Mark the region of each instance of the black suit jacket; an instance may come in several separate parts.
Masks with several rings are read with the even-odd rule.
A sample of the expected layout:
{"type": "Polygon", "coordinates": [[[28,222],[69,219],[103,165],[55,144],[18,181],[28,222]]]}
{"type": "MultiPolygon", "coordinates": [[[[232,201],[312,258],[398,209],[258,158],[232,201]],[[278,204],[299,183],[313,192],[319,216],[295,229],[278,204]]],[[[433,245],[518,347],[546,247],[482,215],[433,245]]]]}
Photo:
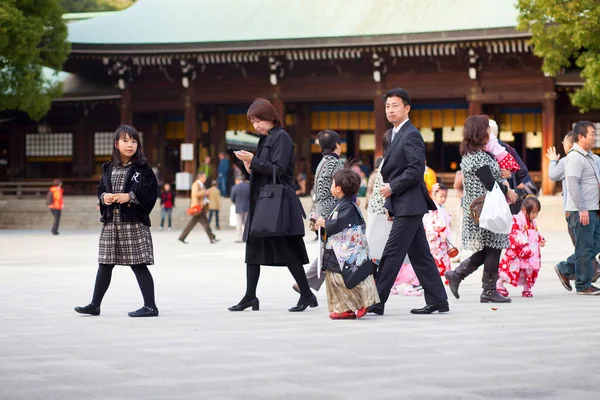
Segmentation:
{"type": "Polygon", "coordinates": [[[404,216],[423,215],[436,208],[435,204],[428,193],[424,180],[425,164],[425,144],[419,131],[409,120],[405,123],[397,134],[384,155],[384,162],[381,171],[384,182],[389,184],[393,192],[391,196],[386,199],[385,207],[393,216],[404,216]]]}

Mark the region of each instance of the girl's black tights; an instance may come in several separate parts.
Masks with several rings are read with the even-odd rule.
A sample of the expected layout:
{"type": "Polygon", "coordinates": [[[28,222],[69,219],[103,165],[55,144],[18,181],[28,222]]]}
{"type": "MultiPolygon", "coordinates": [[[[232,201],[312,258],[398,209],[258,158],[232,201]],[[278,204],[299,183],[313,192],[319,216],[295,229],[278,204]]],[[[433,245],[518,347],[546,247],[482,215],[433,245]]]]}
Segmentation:
{"type": "MultiPolygon", "coordinates": [[[[156,308],[154,290],[154,284],[152,276],[146,264],[139,264],[133,265],[131,267],[135,275],[143,297],[145,306],[152,308],[156,308]]],[[[110,285],[114,264],[99,264],[95,284],[94,291],[91,303],[96,306],[100,306],[104,296],[110,285]]]]}

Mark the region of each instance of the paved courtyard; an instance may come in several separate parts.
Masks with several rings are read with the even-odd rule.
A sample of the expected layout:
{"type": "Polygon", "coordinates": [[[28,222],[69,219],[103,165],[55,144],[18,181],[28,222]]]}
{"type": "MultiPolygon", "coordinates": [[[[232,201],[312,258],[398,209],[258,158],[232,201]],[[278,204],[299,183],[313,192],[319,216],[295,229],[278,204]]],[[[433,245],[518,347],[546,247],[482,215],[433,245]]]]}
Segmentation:
{"type": "MultiPolygon", "coordinates": [[[[260,312],[231,313],[225,309],[240,300],[245,288],[244,249],[231,230],[218,232],[223,241],[211,246],[199,228],[189,236],[189,246],[176,242],[178,232],[153,232],[157,265],[153,267],[160,318],[132,319],[126,315],[143,304],[133,273],[126,266],[116,269],[99,318],[75,314],[72,307],[89,303],[95,275],[98,232],[65,231],[55,238],[45,231],[0,231],[0,399],[395,399],[404,398],[441,399],[560,399],[595,398],[598,387],[598,313],[600,298],[578,296],[561,288],[551,267],[572,248],[566,233],[557,229],[544,233],[549,243],[543,253],[544,265],[532,299],[521,298],[518,289],[512,289],[513,304],[496,306],[478,303],[480,272],[463,283],[461,300],[451,299],[451,314],[413,317],[408,310],[424,305],[420,297],[391,296],[384,317],[369,316],[356,321],[332,321],[328,319],[325,290],[318,293],[320,307],[293,315],[286,310],[298,300],[291,288],[292,279],[285,268],[263,268],[259,286],[260,312]]],[[[307,244],[311,257],[317,254],[312,236],[307,244]]]]}

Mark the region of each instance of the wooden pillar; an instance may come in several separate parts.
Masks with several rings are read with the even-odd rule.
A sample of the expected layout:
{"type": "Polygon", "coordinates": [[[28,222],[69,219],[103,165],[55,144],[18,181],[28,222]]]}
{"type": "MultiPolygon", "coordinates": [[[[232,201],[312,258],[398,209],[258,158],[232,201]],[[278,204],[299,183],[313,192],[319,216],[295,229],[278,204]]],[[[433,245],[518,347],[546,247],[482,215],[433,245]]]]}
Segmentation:
{"type": "Polygon", "coordinates": [[[8,176],[13,179],[18,178],[23,178],[25,175],[25,137],[27,129],[25,129],[16,123],[12,123],[12,128],[8,130],[11,132],[10,136],[9,153],[9,165],[7,171],[8,176]]]}
{"type": "Polygon", "coordinates": [[[131,108],[131,89],[128,85],[124,90],[121,97],[120,110],[120,115],[121,124],[132,125],[133,119],[131,108]]]}
{"type": "Polygon", "coordinates": [[[72,160],[73,164],[72,169],[73,175],[77,177],[88,177],[94,174],[94,133],[89,131],[88,124],[85,122],[89,119],[85,116],[81,116],[73,134],[73,156],[72,160]]]}
{"type": "Polygon", "coordinates": [[[196,145],[196,107],[193,88],[192,87],[185,89],[184,98],[184,115],[185,137],[185,143],[189,143],[193,144],[194,152],[194,161],[185,161],[184,166],[184,171],[188,172],[194,175],[197,170],[198,155],[196,145]]]}
{"type": "Polygon", "coordinates": [[[470,90],[470,93],[468,97],[469,105],[469,116],[478,115],[482,115],[482,104],[480,100],[481,99],[482,89],[480,84],[475,80],[470,90]]]}
{"type": "Polygon", "coordinates": [[[385,112],[385,103],[382,97],[383,95],[383,89],[379,87],[376,91],[376,96],[373,103],[374,107],[375,125],[375,158],[383,156],[383,138],[388,126],[388,123],[385,112]]]}
{"type": "Polygon", "coordinates": [[[542,102],[542,190],[545,195],[554,195],[555,191],[555,183],[550,180],[548,172],[549,166],[549,160],[545,155],[548,148],[555,145],[555,119],[556,99],[555,84],[553,78],[546,78],[544,85],[545,92],[543,101],[542,102]]]}
{"type": "Polygon", "coordinates": [[[211,179],[216,179],[216,172],[218,164],[218,154],[225,139],[225,132],[227,128],[227,111],[225,107],[219,105],[212,114],[211,120],[209,138],[210,136],[209,149],[209,153],[213,167],[213,175],[211,179]]]}
{"type": "Polygon", "coordinates": [[[273,98],[272,103],[281,119],[282,124],[285,126],[285,109],[284,102],[279,98],[278,93],[275,93],[275,94],[273,98]]]}

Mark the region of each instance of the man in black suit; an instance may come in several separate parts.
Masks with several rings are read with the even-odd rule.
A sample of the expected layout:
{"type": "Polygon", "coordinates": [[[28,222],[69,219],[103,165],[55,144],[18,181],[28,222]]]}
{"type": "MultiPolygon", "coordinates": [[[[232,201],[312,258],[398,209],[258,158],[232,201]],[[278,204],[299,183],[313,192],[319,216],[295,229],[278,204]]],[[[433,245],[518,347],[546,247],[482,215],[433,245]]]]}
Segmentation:
{"type": "Polygon", "coordinates": [[[384,312],[384,305],[390,295],[390,291],[407,253],[425,294],[426,308],[410,310],[414,314],[429,314],[436,311],[441,312],[449,312],[447,295],[430,251],[422,221],[423,215],[437,208],[430,197],[424,181],[425,161],[425,145],[419,130],[409,121],[410,99],[408,94],[404,89],[396,88],[385,93],[387,119],[393,124],[391,142],[385,154],[381,172],[385,185],[380,191],[386,199],[385,207],[393,217],[393,225],[380,262],[377,280],[377,287],[381,303],[372,306],[369,311],[382,316],[384,312]]]}

